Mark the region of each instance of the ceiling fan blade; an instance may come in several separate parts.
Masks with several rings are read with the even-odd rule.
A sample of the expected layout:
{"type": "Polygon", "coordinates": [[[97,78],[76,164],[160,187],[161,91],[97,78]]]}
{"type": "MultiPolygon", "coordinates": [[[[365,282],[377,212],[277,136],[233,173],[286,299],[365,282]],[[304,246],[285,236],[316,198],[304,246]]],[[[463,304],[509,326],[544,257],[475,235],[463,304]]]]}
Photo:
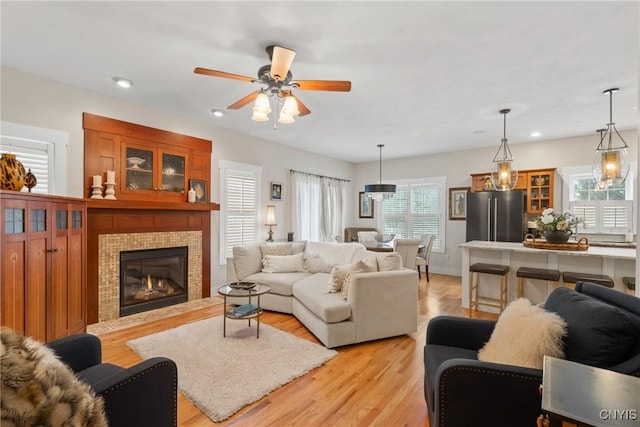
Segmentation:
{"type": "Polygon", "coordinates": [[[298,89],[303,90],[331,91],[335,91],[348,92],[351,90],[351,81],[340,81],[318,80],[297,80],[293,82],[299,85],[298,89]]]}
{"type": "Polygon", "coordinates": [[[299,116],[304,116],[311,113],[311,111],[301,102],[299,98],[292,94],[291,94],[295,99],[297,103],[298,109],[300,112],[299,116]]]}
{"type": "Polygon", "coordinates": [[[213,70],[198,67],[194,69],[194,73],[199,74],[217,77],[232,79],[244,81],[249,82],[253,82],[254,78],[249,77],[236,74],[229,73],[221,71],[213,70]]]}
{"type": "Polygon", "coordinates": [[[270,73],[271,77],[279,81],[284,81],[286,78],[293,60],[295,56],[296,52],[292,50],[278,46],[273,46],[272,61],[270,73]]]}
{"type": "Polygon", "coordinates": [[[256,98],[260,92],[261,91],[255,91],[246,96],[233,104],[232,104],[226,108],[231,109],[238,109],[246,105],[256,99],[256,98]]]}

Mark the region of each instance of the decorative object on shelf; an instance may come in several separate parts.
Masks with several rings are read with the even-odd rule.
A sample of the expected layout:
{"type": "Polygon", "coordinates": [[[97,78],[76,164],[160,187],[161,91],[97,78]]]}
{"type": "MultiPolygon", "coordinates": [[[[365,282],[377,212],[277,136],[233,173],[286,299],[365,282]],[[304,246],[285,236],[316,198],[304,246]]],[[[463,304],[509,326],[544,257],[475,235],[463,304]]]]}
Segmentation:
{"type": "Polygon", "coordinates": [[[189,187],[195,191],[195,203],[206,203],[208,200],[207,186],[207,182],[204,180],[189,179],[189,187]]]}
{"type": "Polygon", "coordinates": [[[466,220],[466,198],[467,194],[470,190],[470,187],[462,187],[458,188],[449,188],[449,220],[466,220]]]}
{"type": "Polygon", "coordinates": [[[536,240],[536,237],[532,234],[527,234],[523,242],[523,246],[533,248],[540,249],[561,250],[584,251],[588,250],[589,246],[588,239],[585,237],[580,238],[577,242],[553,243],[546,240],[536,240]]]}
{"type": "Polygon", "coordinates": [[[374,218],[374,204],[371,198],[367,196],[365,192],[359,192],[359,218],[374,218]]]}
{"type": "Polygon", "coordinates": [[[188,202],[191,203],[195,203],[196,201],[196,193],[192,186],[188,192],[188,202]]]}
{"type": "Polygon", "coordinates": [[[395,237],[396,235],[393,233],[376,233],[374,237],[377,242],[382,243],[388,243],[392,241],[395,237]]]}
{"type": "Polygon", "coordinates": [[[93,199],[103,199],[102,190],[102,186],[98,186],[92,185],[92,194],[90,198],[93,199]]]}
{"type": "Polygon", "coordinates": [[[283,184],[279,182],[271,182],[271,184],[270,199],[274,201],[281,201],[282,199],[282,188],[283,184]]]}
{"type": "Polygon", "coordinates": [[[276,220],[275,217],[275,205],[268,205],[267,208],[267,218],[266,223],[265,225],[269,227],[268,236],[267,242],[273,242],[273,234],[272,227],[277,226],[276,220]]]}
{"type": "Polygon", "coordinates": [[[128,156],[127,161],[129,168],[134,169],[140,169],[140,165],[142,165],[146,160],[142,158],[138,157],[129,157],[128,156]]]}
{"type": "Polygon", "coordinates": [[[616,128],[612,118],[612,95],[620,89],[617,88],[607,89],[603,93],[609,93],[610,115],[609,122],[603,134],[599,129],[601,136],[599,144],[596,149],[593,165],[593,175],[600,189],[605,189],[612,185],[621,186],[625,181],[628,175],[630,167],[627,155],[627,150],[628,145],[619,133],[616,128]]]}
{"type": "Polygon", "coordinates": [[[508,109],[503,109],[498,112],[503,115],[503,137],[501,140],[501,144],[493,160],[494,169],[491,173],[491,178],[493,186],[497,191],[511,191],[516,185],[518,177],[518,173],[509,147],[507,142],[506,131],[506,115],[512,110],[508,109]]]}
{"type": "Polygon", "coordinates": [[[115,171],[107,171],[106,174],[106,179],[105,186],[106,186],[104,199],[112,200],[116,200],[115,193],[115,171]]]}
{"type": "Polygon", "coordinates": [[[584,220],[575,215],[572,211],[566,211],[562,214],[558,214],[554,212],[553,208],[549,208],[544,210],[540,216],[536,219],[537,228],[542,231],[545,238],[549,243],[566,243],[571,235],[573,234],[573,229],[577,229],[579,224],[584,224],[584,220]]]}
{"type": "Polygon", "coordinates": [[[32,173],[30,168],[29,168],[25,176],[25,185],[28,189],[29,194],[33,188],[37,185],[37,180],[36,176],[32,173]]]}
{"type": "Polygon", "coordinates": [[[0,160],[0,188],[4,190],[21,191],[24,186],[26,171],[24,167],[14,154],[6,153],[2,153],[0,160]]]}
{"type": "Polygon", "coordinates": [[[379,149],[379,184],[371,184],[365,185],[364,191],[369,198],[376,200],[386,200],[394,196],[396,192],[396,184],[382,184],[382,148],[385,146],[382,144],[378,144],[377,146],[379,149]]]}

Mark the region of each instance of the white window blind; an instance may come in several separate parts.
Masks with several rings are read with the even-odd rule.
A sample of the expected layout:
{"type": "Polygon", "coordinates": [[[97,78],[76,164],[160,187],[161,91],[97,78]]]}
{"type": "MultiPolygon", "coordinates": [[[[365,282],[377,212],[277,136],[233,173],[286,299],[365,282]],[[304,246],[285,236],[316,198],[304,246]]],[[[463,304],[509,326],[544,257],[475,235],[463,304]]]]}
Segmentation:
{"type": "Polygon", "coordinates": [[[590,233],[625,233],[632,232],[632,223],[633,201],[629,200],[593,200],[591,201],[574,201],[570,202],[569,207],[577,216],[583,218],[586,224],[579,227],[579,231],[590,233]]]}
{"type": "Polygon", "coordinates": [[[48,194],[53,192],[52,186],[53,182],[51,178],[53,171],[51,167],[54,163],[54,149],[53,144],[44,142],[21,139],[3,136],[0,143],[0,151],[15,154],[17,159],[22,163],[26,171],[30,170],[37,177],[37,185],[32,189],[32,193],[48,194]]]}
{"type": "Polygon", "coordinates": [[[226,258],[232,256],[233,247],[250,244],[258,241],[259,193],[261,168],[257,166],[221,161],[221,216],[220,265],[226,264],[226,258]]]}

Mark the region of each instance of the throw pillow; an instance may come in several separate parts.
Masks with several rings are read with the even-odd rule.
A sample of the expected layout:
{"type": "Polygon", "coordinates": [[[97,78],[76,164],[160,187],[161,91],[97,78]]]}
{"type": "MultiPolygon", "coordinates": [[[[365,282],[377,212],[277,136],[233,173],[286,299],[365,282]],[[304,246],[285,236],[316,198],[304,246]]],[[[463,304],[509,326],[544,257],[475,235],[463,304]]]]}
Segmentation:
{"type": "Polygon", "coordinates": [[[301,253],[294,255],[266,255],[263,259],[263,267],[262,272],[267,273],[305,272],[306,271],[304,261],[303,254],[301,253]]]}
{"type": "Polygon", "coordinates": [[[349,288],[351,285],[352,280],[352,276],[357,273],[370,272],[377,272],[377,266],[375,263],[365,260],[360,260],[353,264],[350,272],[348,272],[345,278],[341,291],[342,296],[346,301],[348,297],[349,288]]]}
{"type": "Polygon", "coordinates": [[[94,394],[90,386],[77,378],[68,366],[59,360],[51,349],[30,338],[26,338],[7,327],[2,327],[1,332],[0,362],[2,375],[2,385],[0,396],[2,409],[0,423],[4,426],[55,426],[82,427],[108,427],[103,408],[104,404],[102,398],[94,394]]]}
{"type": "Polygon", "coordinates": [[[519,298],[508,305],[500,316],[489,340],[486,344],[478,353],[478,360],[497,363],[542,369],[544,355],[560,358],[564,358],[562,337],[567,333],[566,324],[561,317],[531,304],[530,300],[519,298]]]}
{"type": "Polygon", "coordinates": [[[239,280],[243,280],[250,275],[260,272],[262,265],[262,260],[261,251],[258,244],[234,247],[233,248],[233,264],[235,267],[236,275],[239,280]]]}
{"type": "Polygon", "coordinates": [[[635,329],[629,316],[623,311],[618,308],[568,288],[561,287],[554,290],[549,296],[545,304],[546,309],[557,314],[568,323],[568,333],[564,340],[566,359],[587,365],[605,368],[614,366],[624,361],[637,341],[635,329]]]}
{"type": "Polygon", "coordinates": [[[397,252],[386,253],[381,252],[376,253],[378,269],[380,271],[394,271],[403,269],[402,259],[401,255],[397,252]]]}
{"type": "Polygon", "coordinates": [[[268,243],[260,246],[261,253],[263,259],[267,255],[292,255],[292,247],[291,243],[268,243]]]}
{"type": "Polygon", "coordinates": [[[341,291],[346,277],[348,273],[352,270],[352,265],[342,265],[340,266],[334,266],[329,276],[328,286],[327,293],[335,293],[341,291]]]}

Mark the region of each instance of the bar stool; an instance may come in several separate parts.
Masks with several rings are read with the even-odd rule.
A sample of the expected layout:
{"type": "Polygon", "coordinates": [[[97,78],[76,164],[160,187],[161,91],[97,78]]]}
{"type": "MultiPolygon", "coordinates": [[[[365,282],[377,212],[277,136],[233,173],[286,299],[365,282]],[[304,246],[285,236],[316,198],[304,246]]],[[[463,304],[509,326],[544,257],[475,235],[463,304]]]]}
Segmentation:
{"type": "Polygon", "coordinates": [[[634,295],[635,295],[635,289],[636,291],[635,282],[635,277],[623,277],[623,283],[626,285],[627,289],[627,293],[634,295]]]}
{"type": "Polygon", "coordinates": [[[469,280],[469,316],[471,316],[471,311],[475,305],[476,311],[480,305],[497,308],[502,312],[507,304],[507,275],[509,271],[509,266],[495,264],[479,263],[474,263],[469,268],[470,273],[469,280]],[[478,291],[477,274],[487,274],[500,276],[500,290],[498,298],[486,297],[482,297],[478,295],[478,291]],[[474,297],[475,290],[475,299],[474,297]]]}
{"type": "Polygon", "coordinates": [[[526,278],[527,279],[531,279],[549,281],[553,282],[554,289],[558,287],[561,273],[557,270],[525,267],[520,267],[516,273],[518,287],[517,296],[520,299],[523,295],[523,291],[526,278]]]}
{"type": "Polygon", "coordinates": [[[576,272],[563,272],[562,274],[564,283],[574,284],[580,281],[584,281],[593,283],[612,288],[614,287],[614,282],[612,278],[606,275],[576,272]]]}

